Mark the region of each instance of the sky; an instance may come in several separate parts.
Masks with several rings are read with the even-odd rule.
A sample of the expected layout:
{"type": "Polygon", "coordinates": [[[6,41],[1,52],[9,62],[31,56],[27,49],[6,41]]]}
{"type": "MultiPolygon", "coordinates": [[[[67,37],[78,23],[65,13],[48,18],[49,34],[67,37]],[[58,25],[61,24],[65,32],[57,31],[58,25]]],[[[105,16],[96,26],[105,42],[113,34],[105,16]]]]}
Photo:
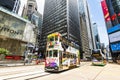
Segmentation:
{"type": "MultiPolygon", "coordinates": [[[[91,21],[93,23],[97,23],[99,35],[100,37],[100,41],[101,43],[105,43],[105,47],[106,46],[109,44],[108,37],[106,30],[104,19],[103,12],[102,13],[101,3],[100,5],[101,0],[86,0],[88,1],[88,5],[90,10],[89,9],[90,13],[91,21]]],[[[42,14],[43,14],[44,6],[44,0],[35,0],[37,1],[38,11],[42,14]]],[[[21,4],[19,12],[19,15],[21,15],[23,6],[25,5],[27,0],[21,0],[21,4]]]]}
{"type": "Polygon", "coordinates": [[[106,47],[109,43],[107,32],[105,23],[103,14],[101,6],[101,2],[100,4],[101,0],[86,0],[88,1],[88,5],[90,10],[88,11],[90,11],[90,15],[92,23],[97,23],[99,35],[100,37],[100,41],[101,43],[105,43],[105,45],[106,47]]]}

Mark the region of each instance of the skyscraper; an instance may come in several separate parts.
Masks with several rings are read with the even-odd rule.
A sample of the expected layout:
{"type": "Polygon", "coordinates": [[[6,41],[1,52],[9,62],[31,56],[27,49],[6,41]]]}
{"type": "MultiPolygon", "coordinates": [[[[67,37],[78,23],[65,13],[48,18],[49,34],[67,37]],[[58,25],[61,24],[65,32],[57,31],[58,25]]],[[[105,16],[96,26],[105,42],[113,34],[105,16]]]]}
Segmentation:
{"type": "Polygon", "coordinates": [[[100,49],[100,38],[98,32],[98,27],[96,23],[93,23],[92,26],[92,32],[93,38],[92,36],[94,44],[94,49],[100,49]]]}
{"type": "Polygon", "coordinates": [[[37,37],[36,42],[36,44],[37,48],[40,42],[41,33],[42,21],[42,16],[37,10],[37,4],[36,0],[27,0],[27,5],[23,7],[25,8],[23,8],[22,17],[23,17],[29,20],[30,21],[32,21],[30,22],[36,26],[36,30],[35,28],[36,32],[36,39],[37,37]]]}
{"type": "Polygon", "coordinates": [[[26,18],[27,16],[28,20],[32,21],[31,20],[32,14],[37,11],[37,5],[36,0],[27,0],[27,6],[24,6],[22,14],[22,16],[26,18]]]}
{"type": "Polygon", "coordinates": [[[117,17],[119,24],[120,22],[120,1],[118,0],[112,0],[113,7],[117,17]]]}
{"type": "Polygon", "coordinates": [[[15,13],[18,13],[19,7],[20,9],[20,4],[21,4],[20,0],[0,0],[0,6],[4,7],[6,9],[15,13]]]}
{"type": "Polygon", "coordinates": [[[55,32],[60,32],[64,38],[65,38],[71,41],[72,42],[73,42],[80,45],[80,30],[79,26],[78,7],[77,0],[45,0],[45,5],[43,19],[42,34],[41,42],[40,43],[40,47],[41,51],[45,52],[43,51],[45,51],[46,43],[46,38],[48,34],[55,32]]]}
{"type": "MultiPolygon", "coordinates": [[[[120,1],[117,0],[106,0],[106,3],[108,8],[109,14],[110,14],[111,22],[112,22],[112,24],[114,26],[120,23],[118,23],[117,15],[119,11],[119,9],[117,9],[117,8],[120,8],[117,6],[116,2],[120,2],[120,1]],[[116,6],[117,8],[115,8],[116,6]],[[115,11],[117,11],[117,13],[115,11]],[[116,10],[117,9],[117,10],[116,10]]],[[[119,5],[119,4],[118,4],[119,5]]]]}
{"type": "Polygon", "coordinates": [[[91,56],[91,51],[89,51],[93,49],[93,45],[92,32],[90,23],[90,19],[88,5],[86,0],[78,0],[79,2],[79,7],[80,21],[80,29],[81,39],[82,49],[83,55],[83,59],[87,59],[85,58],[89,59],[91,56]]]}

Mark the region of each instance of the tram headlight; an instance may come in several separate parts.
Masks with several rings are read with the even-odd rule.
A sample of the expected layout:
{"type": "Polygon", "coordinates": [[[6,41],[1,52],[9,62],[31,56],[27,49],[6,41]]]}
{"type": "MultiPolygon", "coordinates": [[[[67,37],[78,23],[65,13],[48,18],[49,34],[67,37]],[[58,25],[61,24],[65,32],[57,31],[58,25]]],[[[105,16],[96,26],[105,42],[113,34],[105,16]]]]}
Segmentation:
{"type": "Polygon", "coordinates": [[[48,63],[50,62],[46,60],[45,63],[46,61],[46,65],[50,64],[48,63]]]}
{"type": "Polygon", "coordinates": [[[56,65],[55,69],[57,70],[58,68],[56,65]]]}
{"type": "Polygon", "coordinates": [[[47,64],[50,64],[48,63],[50,62],[46,61],[47,64]]]}

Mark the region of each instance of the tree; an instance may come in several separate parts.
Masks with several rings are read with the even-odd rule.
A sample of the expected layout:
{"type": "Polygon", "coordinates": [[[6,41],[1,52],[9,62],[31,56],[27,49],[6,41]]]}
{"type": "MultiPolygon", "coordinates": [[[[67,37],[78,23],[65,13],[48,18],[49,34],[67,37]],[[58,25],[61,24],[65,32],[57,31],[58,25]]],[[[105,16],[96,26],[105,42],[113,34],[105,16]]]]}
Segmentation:
{"type": "Polygon", "coordinates": [[[3,60],[8,53],[9,55],[9,51],[7,49],[1,48],[0,49],[0,60],[3,60]]]}

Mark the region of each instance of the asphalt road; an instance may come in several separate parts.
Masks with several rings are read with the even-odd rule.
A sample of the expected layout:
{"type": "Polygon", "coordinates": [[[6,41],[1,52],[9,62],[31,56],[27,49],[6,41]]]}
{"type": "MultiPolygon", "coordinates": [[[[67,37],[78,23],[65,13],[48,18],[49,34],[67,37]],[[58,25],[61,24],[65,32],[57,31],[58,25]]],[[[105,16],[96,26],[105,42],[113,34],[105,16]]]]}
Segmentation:
{"type": "Polygon", "coordinates": [[[107,64],[107,65],[103,67],[99,66],[93,66],[92,67],[91,62],[82,62],[80,66],[81,67],[76,68],[61,72],[57,73],[52,73],[44,72],[44,65],[40,65],[26,66],[12,67],[8,67],[0,68],[0,80],[120,80],[120,65],[116,64],[107,64]]]}

